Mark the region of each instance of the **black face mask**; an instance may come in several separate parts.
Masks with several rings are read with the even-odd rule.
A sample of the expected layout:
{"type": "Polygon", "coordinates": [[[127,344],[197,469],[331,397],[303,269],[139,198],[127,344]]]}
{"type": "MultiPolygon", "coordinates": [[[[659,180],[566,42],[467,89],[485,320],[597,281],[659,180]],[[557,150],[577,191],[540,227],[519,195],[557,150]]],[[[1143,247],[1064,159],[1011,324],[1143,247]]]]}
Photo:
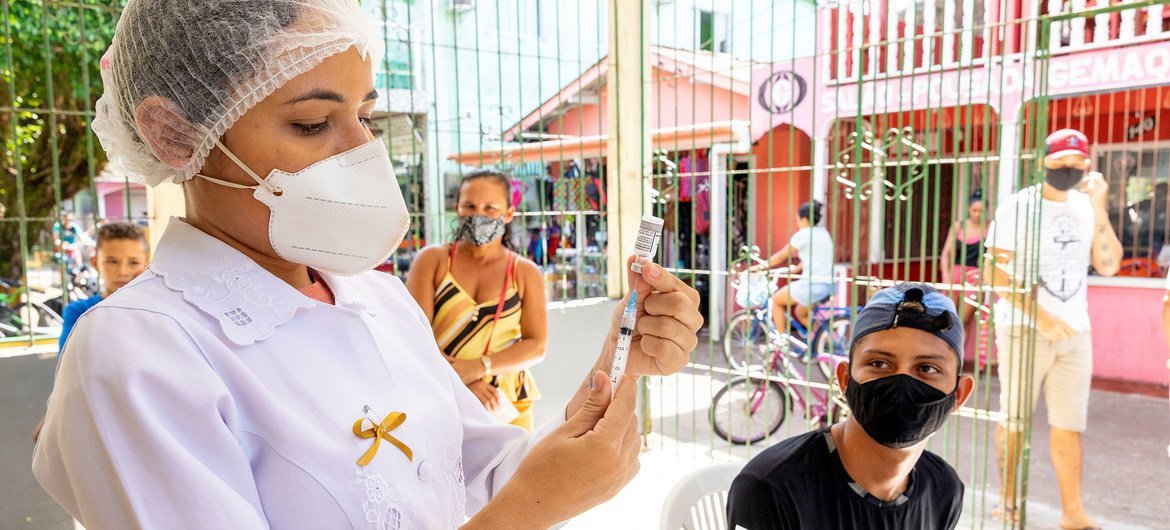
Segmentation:
{"type": "Polygon", "coordinates": [[[850,376],[845,395],[851,414],[871,438],[887,447],[899,449],[917,444],[939,429],[950,414],[956,400],[955,392],[947,394],[909,375],[899,374],[872,380],[863,384],[859,383],[850,376]]]}
{"type": "Polygon", "coordinates": [[[1046,169],[1046,182],[1053,187],[1061,191],[1068,191],[1077,185],[1084,177],[1084,171],[1079,169],[1064,167],[1066,168],[1050,169],[1046,169]]]}

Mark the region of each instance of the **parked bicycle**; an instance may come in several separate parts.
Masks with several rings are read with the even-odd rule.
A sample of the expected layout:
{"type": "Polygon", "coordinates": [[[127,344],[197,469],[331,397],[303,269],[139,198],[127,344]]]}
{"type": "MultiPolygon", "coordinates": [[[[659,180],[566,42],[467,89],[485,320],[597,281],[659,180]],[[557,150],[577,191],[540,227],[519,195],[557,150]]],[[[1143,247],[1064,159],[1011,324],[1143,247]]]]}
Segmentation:
{"type": "MultiPolygon", "coordinates": [[[[803,352],[804,362],[809,362],[820,352],[832,354],[847,348],[854,307],[829,305],[829,299],[816,302],[810,310],[810,322],[807,328],[790,313],[786,313],[790,329],[780,331],[773,320],[773,307],[771,295],[776,291],[776,280],[787,272],[783,268],[769,272],[740,272],[734,276],[731,285],[737,304],[744,308],[732,315],[724,332],[723,347],[728,366],[736,372],[761,368],[781,343],[787,343],[790,348],[803,352]]],[[[733,265],[750,262],[765,263],[760,257],[758,247],[745,248],[740,253],[744,256],[733,265]]],[[[822,375],[831,379],[833,367],[818,362],[822,375]]]]}
{"type": "MultiPolygon", "coordinates": [[[[713,429],[718,436],[734,444],[756,443],[775,433],[786,420],[795,405],[809,422],[810,429],[834,424],[843,417],[847,409],[843,397],[830,378],[821,388],[816,388],[794,360],[804,356],[804,352],[793,349],[784,341],[779,348],[773,350],[764,371],[732,378],[712,399],[709,416],[713,429]]],[[[842,349],[835,353],[818,353],[813,357],[812,362],[832,366],[835,371],[836,365],[847,360],[846,350],[842,349]]]]}
{"type": "MultiPolygon", "coordinates": [[[[810,313],[813,340],[808,340],[809,330],[788,314],[792,332],[777,329],[772,318],[771,294],[775,289],[774,280],[759,272],[742,272],[731,282],[737,301],[745,309],[732,316],[724,336],[724,351],[731,369],[747,373],[733,378],[712,398],[709,419],[716,434],[731,443],[744,444],[759,442],[779,429],[795,406],[801,410],[813,428],[836,423],[847,410],[843,397],[834,387],[834,373],[838,364],[847,360],[851,321],[855,308],[816,304],[810,313]],[[808,375],[815,366],[824,381],[813,382],[808,375]]],[[[743,261],[760,261],[758,248],[742,250],[743,261]]]]}
{"type": "Polygon", "coordinates": [[[0,338],[28,336],[33,335],[48,335],[60,332],[63,322],[59,312],[53,310],[43,301],[34,299],[29,295],[33,294],[17,280],[0,278],[0,338]]]}

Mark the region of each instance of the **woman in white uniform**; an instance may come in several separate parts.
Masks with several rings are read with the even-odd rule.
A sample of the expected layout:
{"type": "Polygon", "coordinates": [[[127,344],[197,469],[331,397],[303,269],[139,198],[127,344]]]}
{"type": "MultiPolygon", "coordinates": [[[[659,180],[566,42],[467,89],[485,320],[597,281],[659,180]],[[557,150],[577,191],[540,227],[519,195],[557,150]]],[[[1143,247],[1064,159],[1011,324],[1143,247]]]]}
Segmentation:
{"type": "MultiPolygon", "coordinates": [[[[87,528],[544,528],[578,514],[615,494],[638,470],[633,377],[612,389],[603,373],[589,374],[563,415],[534,433],[495,423],[438,352],[426,318],[398,279],[368,270],[384,260],[403,238],[409,219],[384,146],[367,128],[376,96],[372,68],[382,63],[380,34],[353,0],[131,0],[101,66],[105,88],[93,127],[111,161],[147,183],[182,182],[188,216],[170,222],[148,271],[80,319],[67,343],[32,468],[45,490],[87,528]]],[[[700,323],[697,293],[655,265],[643,273],[638,301],[645,301],[627,370],[634,375],[674,373],[685,364],[700,323]]],[[[595,367],[608,367],[616,331],[612,325],[595,367]]]]}

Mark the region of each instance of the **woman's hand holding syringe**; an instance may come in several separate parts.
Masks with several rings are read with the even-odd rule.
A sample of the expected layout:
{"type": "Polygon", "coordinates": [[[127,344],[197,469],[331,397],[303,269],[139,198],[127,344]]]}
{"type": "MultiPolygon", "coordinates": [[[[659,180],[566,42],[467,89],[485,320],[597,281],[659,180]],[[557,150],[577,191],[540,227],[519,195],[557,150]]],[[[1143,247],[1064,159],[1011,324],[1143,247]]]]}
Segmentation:
{"type": "Polygon", "coordinates": [[[636,257],[632,256],[625,262],[630,286],[637,286],[622,299],[615,311],[602,351],[580,388],[565,409],[566,422],[535,446],[507,485],[465,528],[496,528],[506,524],[518,527],[546,527],[575,515],[611,497],[634,476],[638,468],[637,457],[640,446],[635,413],[636,391],[634,380],[641,375],[670,375],[685,366],[698,341],[696,333],[703,321],[698,309],[699,295],[695,290],[658,265],[644,261],[640,278],[630,268],[636,257]],[[632,331],[624,379],[615,389],[607,379],[618,340],[621,319],[632,295],[636,325],[632,331]]]}
{"type": "MultiPolygon", "coordinates": [[[[606,349],[616,349],[621,336],[622,320],[633,297],[635,325],[629,337],[630,344],[625,373],[635,377],[643,375],[668,375],[682,368],[689,360],[689,354],[698,343],[697,332],[704,320],[698,310],[699,295],[697,291],[658,265],[645,259],[641,274],[631,271],[628,265],[633,264],[636,258],[632,256],[627,262],[628,283],[635,288],[623,298],[615,309],[609,335],[606,341],[606,349]]],[[[611,363],[604,366],[608,373],[611,363]]]]}
{"type": "MultiPolygon", "coordinates": [[[[698,341],[697,332],[704,320],[698,310],[699,295],[697,291],[657,264],[647,263],[638,279],[630,267],[637,257],[631,255],[624,264],[630,286],[635,286],[635,326],[632,333],[624,373],[631,378],[647,375],[668,375],[676,372],[686,365],[698,341]]],[[[632,293],[626,294],[614,309],[609,330],[603,343],[601,352],[589,374],[599,370],[608,375],[611,370],[622,318],[632,293]]],[[[566,408],[566,418],[572,417],[590,391],[590,379],[587,377],[566,408]]]]}

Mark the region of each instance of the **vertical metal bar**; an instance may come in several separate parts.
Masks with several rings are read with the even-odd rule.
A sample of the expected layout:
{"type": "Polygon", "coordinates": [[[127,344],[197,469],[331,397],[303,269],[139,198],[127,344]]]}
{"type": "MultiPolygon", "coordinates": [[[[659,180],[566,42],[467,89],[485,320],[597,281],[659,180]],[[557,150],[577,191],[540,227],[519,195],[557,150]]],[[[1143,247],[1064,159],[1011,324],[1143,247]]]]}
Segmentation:
{"type": "MultiPolygon", "coordinates": [[[[51,156],[51,172],[53,197],[59,219],[63,219],[64,213],[61,208],[62,200],[60,157],[61,153],[60,146],[58,113],[62,110],[58,108],[57,91],[54,80],[53,57],[53,45],[50,35],[50,19],[48,3],[41,3],[42,50],[43,54],[46,96],[44,103],[47,108],[42,110],[48,115],[47,126],[49,133],[49,144],[51,156]]],[[[29,243],[27,229],[21,239],[22,280],[25,287],[29,286],[29,243]]],[[[32,334],[30,329],[29,340],[30,345],[34,343],[32,334]]],[[[25,315],[26,322],[31,321],[30,315],[25,315]]],[[[66,229],[62,221],[62,232],[66,229]]]]}
{"type": "Polygon", "coordinates": [[[1162,4],[1156,4],[1146,8],[1147,17],[1146,36],[1152,36],[1163,33],[1163,10],[1164,8],[1162,4]]]}
{"type": "MultiPolygon", "coordinates": [[[[1050,49],[1054,51],[1062,47],[1061,36],[1061,32],[1048,30],[1048,39],[1040,42],[1048,42],[1050,49]]],[[[1060,13],[1063,10],[1064,0],[1048,0],[1048,14],[1060,13]]],[[[1068,21],[1057,22],[1060,28],[1067,27],[1068,21]]],[[[1051,22],[1044,22],[1049,24],[1051,22]]]]}
{"type": "MultiPolygon", "coordinates": [[[[1105,11],[1094,16],[1094,33],[1093,44],[1103,44],[1110,40],[1111,28],[1111,15],[1105,11]]],[[[1066,24],[1069,22],[1059,22],[1059,24],[1066,24]]]]}
{"type": "Polygon", "coordinates": [[[936,29],[936,1],[950,2],[955,0],[926,0],[923,2],[924,28],[922,33],[923,47],[923,59],[922,68],[928,70],[933,67],[935,55],[936,29]]]}
{"type": "Polygon", "coordinates": [[[939,0],[943,2],[943,26],[941,38],[941,64],[944,68],[956,65],[955,25],[956,5],[960,0],[939,0]]]}
{"type": "Polygon", "coordinates": [[[977,24],[975,20],[975,0],[963,0],[960,46],[960,66],[964,67],[968,67],[972,66],[974,34],[977,24]]]}
{"type": "Polygon", "coordinates": [[[865,40],[865,20],[866,0],[850,0],[849,9],[852,14],[852,30],[849,48],[849,76],[845,79],[850,79],[863,76],[865,68],[861,61],[865,40]]]}
{"type": "Polygon", "coordinates": [[[879,71],[879,63],[882,37],[881,24],[883,22],[882,11],[877,8],[880,2],[873,0],[868,0],[864,3],[865,15],[868,20],[868,30],[866,36],[866,46],[864,47],[866,55],[865,68],[863,75],[870,76],[877,76],[879,71]]]}
{"type": "Polygon", "coordinates": [[[902,36],[904,56],[902,70],[900,73],[904,75],[907,72],[913,72],[916,66],[916,44],[918,40],[918,35],[917,24],[919,19],[917,10],[918,2],[910,2],[905,9],[903,38],[902,36]]]}
{"type": "Polygon", "coordinates": [[[837,32],[836,47],[830,55],[836,55],[836,74],[835,79],[843,81],[849,78],[850,74],[848,67],[848,60],[845,55],[849,49],[848,33],[850,27],[847,22],[851,12],[850,1],[846,0],[838,3],[834,10],[836,14],[837,32]]]}
{"type": "MultiPolygon", "coordinates": [[[[7,76],[8,99],[13,105],[10,122],[11,128],[12,147],[11,156],[12,169],[15,179],[16,201],[16,208],[9,208],[9,211],[15,210],[18,227],[18,236],[21,241],[21,256],[22,270],[20,271],[24,285],[28,285],[27,265],[28,259],[27,251],[28,229],[28,212],[25,200],[25,191],[23,155],[20,142],[16,141],[19,136],[19,128],[18,121],[19,113],[16,109],[16,98],[15,81],[17,73],[12,50],[12,27],[8,24],[4,24],[5,42],[10,44],[5,46],[6,66],[10,71],[7,76]]],[[[0,2],[4,13],[5,20],[9,20],[11,15],[9,2],[0,2]]],[[[32,341],[30,336],[29,344],[31,347],[32,341]]]]}
{"type": "Polygon", "coordinates": [[[886,41],[883,46],[886,56],[885,75],[894,75],[898,73],[899,48],[898,35],[898,19],[895,2],[887,0],[886,3],[885,17],[884,22],[886,26],[886,41]]]}
{"type": "Polygon", "coordinates": [[[1137,13],[1137,9],[1125,9],[1120,12],[1119,42],[1131,42],[1135,35],[1135,20],[1137,13]]]}
{"type": "MultiPolygon", "coordinates": [[[[1086,19],[1082,17],[1076,17],[1067,23],[1070,25],[1071,31],[1069,47],[1074,49],[1083,46],[1085,42],[1086,19]]],[[[1086,0],[1071,0],[1071,10],[1074,12],[1082,11],[1085,7],[1086,0]]]]}

